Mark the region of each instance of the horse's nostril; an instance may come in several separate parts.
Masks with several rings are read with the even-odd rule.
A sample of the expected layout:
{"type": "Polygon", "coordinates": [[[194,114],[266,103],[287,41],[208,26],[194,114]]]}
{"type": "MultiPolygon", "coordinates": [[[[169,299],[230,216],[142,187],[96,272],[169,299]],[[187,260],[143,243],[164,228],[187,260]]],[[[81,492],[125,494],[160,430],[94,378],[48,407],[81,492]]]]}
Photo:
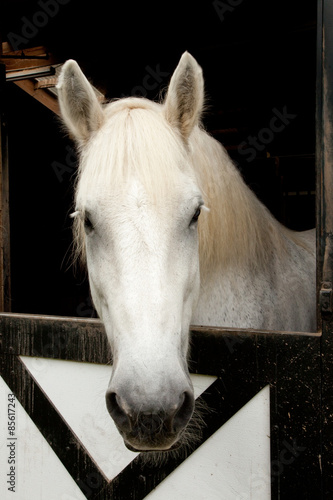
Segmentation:
{"type": "Polygon", "coordinates": [[[106,396],[106,403],[109,413],[111,413],[116,410],[119,406],[117,402],[117,398],[116,393],[113,392],[109,393],[107,391],[106,396]]]}
{"type": "Polygon", "coordinates": [[[130,421],[126,413],[122,407],[118,400],[117,394],[114,392],[106,392],[106,403],[108,411],[118,427],[122,430],[126,430],[130,428],[130,421]]]}
{"type": "Polygon", "coordinates": [[[182,396],[181,402],[177,411],[174,417],[173,423],[174,429],[177,432],[182,429],[183,429],[190,419],[193,413],[194,407],[194,397],[191,392],[185,391],[182,396]]]}

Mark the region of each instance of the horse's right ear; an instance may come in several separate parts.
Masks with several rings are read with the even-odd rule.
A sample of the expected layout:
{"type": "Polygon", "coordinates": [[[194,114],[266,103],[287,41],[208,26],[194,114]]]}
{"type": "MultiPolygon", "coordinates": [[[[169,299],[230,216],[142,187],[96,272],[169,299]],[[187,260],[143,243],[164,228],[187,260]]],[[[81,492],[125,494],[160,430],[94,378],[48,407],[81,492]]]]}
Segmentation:
{"type": "Polygon", "coordinates": [[[69,131],[79,143],[83,143],[88,140],[92,132],[96,131],[101,125],[103,121],[103,112],[100,104],[92,87],[78,65],[75,60],[68,60],[64,65],[59,76],[58,85],[57,83],[58,96],[61,114],[64,122],[69,131]]]}
{"type": "Polygon", "coordinates": [[[204,83],[201,68],[195,59],[187,51],[182,56],[178,65],[172,76],[165,101],[165,115],[170,124],[178,129],[185,140],[187,140],[195,125],[199,123],[203,108],[204,102],[204,83]]]}

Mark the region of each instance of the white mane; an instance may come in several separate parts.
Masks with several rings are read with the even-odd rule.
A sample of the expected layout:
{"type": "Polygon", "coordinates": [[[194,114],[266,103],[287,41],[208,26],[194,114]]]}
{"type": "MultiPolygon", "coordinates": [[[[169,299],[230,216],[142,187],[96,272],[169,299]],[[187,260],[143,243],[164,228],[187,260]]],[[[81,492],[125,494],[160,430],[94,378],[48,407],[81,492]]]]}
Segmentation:
{"type": "Polygon", "coordinates": [[[247,186],[222,145],[202,130],[197,128],[193,134],[190,141],[195,171],[204,194],[207,205],[210,209],[209,215],[203,218],[199,227],[201,273],[211,272],[222,266],[237,266],[240,270],[244,265],[256,270],[267,264],[273,247],[279,253],[283,253],[285,248],[285,237],[287,230],[275,220],[267,209],[247,186]]]}
{"type": "Polygon", "coordinates": [[[184,165],[186,161],[186,153],[183,141],[161,115],[161,106],[146,99],[134,98],[129,98],[113,102],[105,107],[105,122],[97,134],[93,136],[83,150],[78,175],[79,180],[77,196],[84,198],[92,191],[107,186],[110,191],[125,189],[128,181],[132,175],[139,179],[145,187],[148,195],[153,197],[156,201],[167,195],[171,184],[176,182],[178,172],[184,165]]]}

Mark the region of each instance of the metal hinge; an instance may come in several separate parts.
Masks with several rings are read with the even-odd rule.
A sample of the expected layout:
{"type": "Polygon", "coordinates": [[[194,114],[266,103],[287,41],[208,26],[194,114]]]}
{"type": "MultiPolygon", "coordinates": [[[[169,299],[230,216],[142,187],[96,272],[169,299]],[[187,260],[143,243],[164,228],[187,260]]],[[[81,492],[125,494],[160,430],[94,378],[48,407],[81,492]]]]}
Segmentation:
{"type": "Polygon", "coordinates": [[[320,299],[320,306],[322,314],[328,314],[333,312],[332,295],[333,297],[332,288],[332,283],[330,282],[323,282],[321,288],[319,301],[320,299]]]}

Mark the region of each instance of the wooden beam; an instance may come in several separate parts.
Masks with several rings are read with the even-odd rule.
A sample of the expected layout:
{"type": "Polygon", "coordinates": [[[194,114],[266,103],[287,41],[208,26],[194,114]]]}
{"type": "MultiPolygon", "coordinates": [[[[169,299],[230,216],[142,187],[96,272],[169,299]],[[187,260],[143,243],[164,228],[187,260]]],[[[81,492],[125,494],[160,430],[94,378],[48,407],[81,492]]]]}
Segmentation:
{"type": "Polygon", "coordinates": [[[7,73],[26,69],[39,68],[45,66],[55,65],[58,62],[54,56],[43,46],[34,47],[16,51],[12,50],[9,44],[5,42],[2,45],[2,53],[0,57],[0,63],[5,64],[7,73]]]}
{"type": "Polygon", "coordinates": [[[10,71],[6,73],[6,81],[10,82],[11,81],[15,81],[27,79],[34,79],[42,77],[49,76],[50,74],[54,74],[55,70],[53,66],[41,66],[39,67],[29,68],[16,71],[10,71]]]}
{"type": "Polygon", "coordinates": [[[58,102],[57,98],[46,90],[36,87],[34,80],[28,79],[30,80],[22,80],[14,82],[16,85],[26,92],[45,106],[56,114],[60,116],[60,111],[58,102]]]}
{"type": "MultiPolygon", "coordinates": [[[[14,51],[7,42],[1,44],[0,39],[0,64],[4,65],[6,69],[6,79],[11,81],[56,114],[60,116],[60,111],[55,87],[57,82],[57,74],[60,70],[60,65],[58,60],[43,46],[41,46],[14,51]],[[56,75],[41,76],[37,76],[39,70],[43,71],[48,69],[55,70],[56,75]]],[[[94,88],[97,97],[102,104],[105,100],[104,95],[94,88]]]]}
{"type": "Polygon", "coordinates": [[[11,283],[10,260],[10,231],[9,208],[9,192],[8,137],[4,108],[6,100],[5,91],[5,78],[6,80],[5,67],[0,63],[0,311],[11,311],[11,283]]]}

